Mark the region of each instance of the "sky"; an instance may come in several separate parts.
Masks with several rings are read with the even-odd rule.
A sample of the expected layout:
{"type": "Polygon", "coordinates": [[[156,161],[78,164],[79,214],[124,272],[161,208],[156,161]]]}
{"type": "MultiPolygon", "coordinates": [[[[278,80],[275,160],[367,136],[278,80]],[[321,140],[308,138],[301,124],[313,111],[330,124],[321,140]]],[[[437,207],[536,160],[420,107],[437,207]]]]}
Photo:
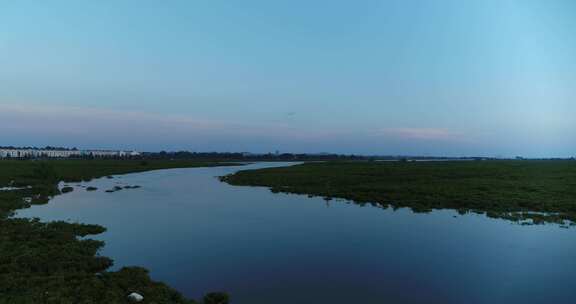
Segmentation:
{"type": "Polygon", "coordinates": [[[576,2],[571,0],[457,0],[269,1],[265,0],[225,1],[115,1],[20,1],[0,1],[0,145],[127,149],[146,151],[174,150],[270,152],[325,152],[388,155],[493,156],[562,157],[576,155],[576,2]]]}

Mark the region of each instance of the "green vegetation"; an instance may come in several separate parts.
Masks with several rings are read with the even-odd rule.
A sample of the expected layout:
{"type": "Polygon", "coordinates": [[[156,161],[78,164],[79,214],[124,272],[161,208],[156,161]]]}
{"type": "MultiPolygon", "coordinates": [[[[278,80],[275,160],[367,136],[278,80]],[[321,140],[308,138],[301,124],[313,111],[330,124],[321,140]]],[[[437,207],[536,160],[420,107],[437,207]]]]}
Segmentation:
{"type": "Polygon", "coordinates": [[[449,208],[458,210],[462,214],[469,212],[484,213],[491,217],[509,219],[527,224],[551,222],[563,224],[567,222],[573,225],[576,221],[576,161],[491,161],[415,162],[340,162],[308,163],[296,166],[245,171],[223,177],[222,180],[234,185],[266,186],[275,192],[293,193],[351,200],[359,204],[371,204],[382,207],[408,207],[417,212],[425,212],[435,209],[449,208]]]}
{"type": "MultiPolygon", "coordinates": [[[[60,180],[71,182],[87,181],[99,177],[158,169],[229,165],[217,162],[167,161],[136,161],[88,160],[22,161],[2,160],[0,164],[0,187],[24,187],[23,189],[11,191],[0,191],[0,303],[130,303],[127,297],[132,291],[144,295],[144,303],[196,303],[186,299],[176,291],[162,283],[152,281],[145,269],[134,267],[122,269],[116,272],[105,271],[112,265],[112,260],[97,254],[104,242],[79,237],[102,233],[106,229],[100,226],[62,222],[43,223],[36,219],[11,218],[15,210],[28,207],[32,204],[46,203],[50,197],[59,194],[57,184],[60,180]]],[[[227,299],[226,294],[212,294],[208,299],[227,299]]]]}

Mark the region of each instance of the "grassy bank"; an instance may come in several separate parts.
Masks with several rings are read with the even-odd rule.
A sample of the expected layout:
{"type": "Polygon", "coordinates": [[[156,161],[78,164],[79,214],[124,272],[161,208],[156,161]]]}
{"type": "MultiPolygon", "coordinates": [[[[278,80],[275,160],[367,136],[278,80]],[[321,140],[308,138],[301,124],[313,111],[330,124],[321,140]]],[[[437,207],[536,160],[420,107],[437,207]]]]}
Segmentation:
{"type": "MultiPolygon", "coordinates": [[[[32,204],[46,203],[50,197],[59,194],[57,187],[58,181],[87,181],[94,178],[112,175],[161,169],[217,166],[226,164],[216,162],[168,161],[57,160],[51,161],[13,161],[1,160],[0,165],[0,187],[25,187],[21,190],[9,191],[0,191],[0,303],[130,303],[127,297],[133,291],[144,295],[144,303],[197,303],[187,299],[165,284],[152,281],[145,269],[136,267],[124,268],[116,272],[105,271],[112,265],[112,259],[97,255],[104,242],[77,237],[102,233],[106,229],[100,226],[59,222],[44,223],[33,219],[21,219],[9,218],[15,210],[28,207],[32,204]]],[[[216,303],[221,299],[220,295],[212,294],[205,298],[205,303],[216,303]]]]}
{"type": "Polygon", "coordinates": [[[572,223],[576,222],[576,161],[471,161],[467,162],[340,162],[310,163],[289,167],[242,171],[222,179],[233,185],[265,186],[276,192],[296,193],[330,198],[343,198],[361,204],[369,203],[381,207],[409,207],[418,212],[447,208],[459,210],[461,213],[474,212],[486,213],[489,217],[503,218],[526,223],[562,222],[566,220],[572,223]]]}

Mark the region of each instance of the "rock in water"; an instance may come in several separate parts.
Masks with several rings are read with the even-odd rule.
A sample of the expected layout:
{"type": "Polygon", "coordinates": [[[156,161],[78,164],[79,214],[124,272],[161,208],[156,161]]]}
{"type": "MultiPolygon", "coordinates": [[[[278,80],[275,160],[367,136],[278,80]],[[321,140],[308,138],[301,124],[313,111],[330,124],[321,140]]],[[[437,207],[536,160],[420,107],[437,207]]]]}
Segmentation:
{"type": "Polygon", "coordinates": [[[141,295],[137,293],[134,292],[129,295],[128,296],[129,299],[134,302],[139,302],[143,301],[144,297],[141,295]]]}

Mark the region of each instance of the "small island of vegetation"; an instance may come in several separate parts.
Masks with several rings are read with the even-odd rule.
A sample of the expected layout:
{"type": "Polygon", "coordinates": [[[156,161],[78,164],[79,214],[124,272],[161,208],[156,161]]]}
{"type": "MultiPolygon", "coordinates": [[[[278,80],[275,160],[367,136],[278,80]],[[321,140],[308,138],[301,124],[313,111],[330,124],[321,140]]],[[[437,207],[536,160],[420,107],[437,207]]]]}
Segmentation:
{"type": "Polygon", "coordinates": [[[74,188],[70,186],[66,186],[64,187],[60,190],[62,194],[63,193],[68,193],[74,191],[74,188]]]}
{"type": "Polygon", "coordinates": [[[316,163],[307,163],[295,166],[242,171],[220,178],[226,182],[235,185],[264,186],[270,187],[273,192],[283,192],[325,197],[326,199],[339,198],[353,201],[359,204],[370,204],[385,208],[391,206],[395,208],[408,207],[417,212],[426,212],[436,209],[456,209],[462,214],[469,212],[484,213],[490,217],[507,219],[526,224],[536,224],[550,222],[573,225],[576,221],[576,162],[568,160],[529,160],[505,161],[500,161],[385,162],[367,161],[339,161],[316,163]]]}

